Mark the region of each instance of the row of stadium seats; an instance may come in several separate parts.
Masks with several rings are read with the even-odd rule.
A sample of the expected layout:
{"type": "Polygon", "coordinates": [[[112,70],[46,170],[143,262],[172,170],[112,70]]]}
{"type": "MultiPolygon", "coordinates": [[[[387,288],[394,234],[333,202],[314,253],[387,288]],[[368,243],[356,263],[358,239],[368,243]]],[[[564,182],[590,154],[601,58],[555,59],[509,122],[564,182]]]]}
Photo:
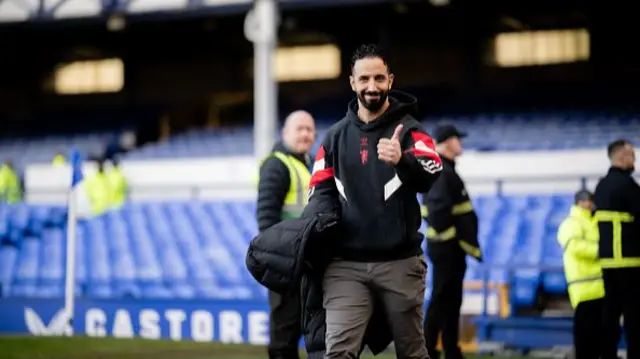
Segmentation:
{"type": "MultiPolygon", "coordinates": [[[[640,119],[629,116],[622,117],[581,114],[558,114],[553,115],[545,114],[504,115],[440,118],[428,119],[424,126],[431,130],[436,123],[445,122],[455,123],[468,132],[469,136],[465,141],[465,146],[470,149],[487,150],[527,150],[550,149],[601,148],[614,139],[624,137],[636,142],[640,141],[640,119]]],[[[147,145],[128,154],[129,159],[150,159],[159,158],[223,156],[252,154],[253,148],[252,129],[244,128],[194,131],[175,136],[164,142],[147,145]]],[[[105,144],[109,134],[64,138],[50,138],[38,140],[13,140],[0,142],[0,156],[11,159],[18,163],[49,162],[56,151],[68,151],[71,146],[76,146],[85,153],[98,153],[105,144]]],[[[332,121],[319,119],[318,124],[318,139],[321,139],[332,121]]]]}
{"type": "Polygon", "coordinates": [[[84,153],[93,154],[97,154],[103,152],[108,141],[114,134],[110,133],[93,133],[91,134],[77,134],[66,136],[51,136],[40,138],[23,139],[15,138],[0,140],[0,155],[3,160],[10,159],[18,166],[15,166],[21,169],[23,164],[30,163],[42,163],[51,162],[55,154],[59,152],[65,155],[69,152],[72,147],[76,147],[84,153]]]}
{"type": "MultiPolygon", "coordinates": [[[[192,298],[239,299],[264,298],[265,290],[254,281],[244,267],[244,258],[249,241],[257,232],[254,202],[179,202],[131,204],[97,218],[80,222],[77,228],[76,267],[75,282],[78,295],[101,297],[192,298]]],[[[555,238],[556,227],[569,210],[571,196],[529,196],[495,197],[476,197],[475,204],[480,216],[480,241],[484,250],[486,263],[501,266],[487,271],[487,278],[492,282],[509,284],[512,289],[512,304],[532,305],[539,287],[551,293],[561,293],[567,288],[561,268],[562,254],[555,238]]],[[[18,204],[0,206],[0,238],[3,244],[0,248],[0,285],[3,296],[55,297],[63,295],[63,287],[66,235],[66,213],[63,207],[29,206],[18,204]]],[[[485,276],[483,268],[473,260],[469,260],[468,281],[482,280],[485,276]]]]}
{"type": "MultiPolygon", "coordinates": [[[[467,149],[500,151],[521,150],[548,150],[586,148],[603,148],[610,142],[618,138],[627,138],[632,141],[640,139],[640,119],[630,118],[571,116],[558,114],[553,116],[498,116],[457,117],[430,119],[424,123],[426,130],[432,130],[436,123],[455,123],[470,134],[464,142],[467,149]]],[[[173,137],[167,142],[150,145],[130,154],[131,159],[167,158],[185,156],[210,156],[249,155],[253,153],[253,134],[250,128],[245,129],[198,131],[194,131],[173,137]]],[[[322,139],[328,128],[327,122],[319,121],[317,138],[322,139]]]]}

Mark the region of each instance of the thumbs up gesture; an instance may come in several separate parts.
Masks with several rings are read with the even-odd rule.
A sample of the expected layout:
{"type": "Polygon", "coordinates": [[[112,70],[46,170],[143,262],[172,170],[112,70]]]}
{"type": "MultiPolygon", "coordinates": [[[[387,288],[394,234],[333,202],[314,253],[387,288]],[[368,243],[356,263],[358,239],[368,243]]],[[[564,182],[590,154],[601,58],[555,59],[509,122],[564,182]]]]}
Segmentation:
{"type": "Polygon", "coordinates": [[[377,146],[378,158],[382,161],[390,165],[395,166],[399,161],[402,154],[401,150],[400,141],[400,135],[403,129],[403,125],[398,125],[395,130],[391,138],[384,138],[380,139],[377,146]]]}

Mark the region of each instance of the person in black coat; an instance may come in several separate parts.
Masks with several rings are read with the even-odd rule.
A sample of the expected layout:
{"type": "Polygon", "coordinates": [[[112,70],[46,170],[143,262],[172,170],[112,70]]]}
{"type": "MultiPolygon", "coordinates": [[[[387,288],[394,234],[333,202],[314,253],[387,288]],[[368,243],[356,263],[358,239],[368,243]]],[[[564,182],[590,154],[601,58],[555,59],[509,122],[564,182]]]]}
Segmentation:
{"type": "Polygon", "coordinates": [[[427,250],[432,263],[433,275],[433,290],[424,323],[424,330],[427,347],[432,358],[437,359],[441,355],[436,349],[438,337],[442,333],[442,345],[448,359],[462,359],[463,355],[458,345],[460,313],[463,297],[463,282],[467,267],[466,260],[468,254],[481,262],[482,256],[478,239],[478,218],[464,183],[456,170],[456,158],[462,154],[462,146],[461,139],[467,135],[450,124],[441,124],[433,131],[437,146],[437,150],[443,163],[443,172],[424,199],[423,215],[428,223],[427,234],[427,250]]]}
{"type": "MultiPolygon", "coordinates": [[[[261,163],[258,188],[257,209],[257,222],[261,233],[283,219],[299,217],[307,201],[306,193],[309,185],[310,177],[309,166],[311,162],[310,150],[315,138],[315,126],[313,117],[305,111],[295,111],[286,118],[282,134],[283,140],[275,144],[271,154],[261,163]]],[[[301,337],[301,307],[299,293],[295,292],[288,296],[283,296],[270,290],[269,294],[270,316],[270,341],[268,347],[268,354],[270,359],[298,359],[298,344],[301,337]]]]}
{"type": "Polygon", "coordinates": [[[603,272],[603,278],[605,289],[604,314],[605,327],[602,331],[607,352],[616,352],[620,338],[620,318],[623,318],[624,333],[627,345],[627,359],[640,358],[640,198],[640,187],[632,175],[635,170],[636,159],[634,146],[628,140],[620,139],[608,144],[608,155],[611,165],[607,173],[597,184],[594,195],[595,215],[599,231],[599,257],[603,272]]]}

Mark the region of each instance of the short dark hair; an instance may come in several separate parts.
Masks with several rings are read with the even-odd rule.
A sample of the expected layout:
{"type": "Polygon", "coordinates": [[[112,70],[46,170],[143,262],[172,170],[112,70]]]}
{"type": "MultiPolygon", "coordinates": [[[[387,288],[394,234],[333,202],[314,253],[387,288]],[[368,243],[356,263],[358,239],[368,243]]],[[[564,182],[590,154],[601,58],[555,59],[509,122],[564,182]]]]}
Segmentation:
{"type": "Polygon", "coordinates": [[[631,144],[628,140],[624,139],[617,139],[609,144],[607,148],[607,153],[609,158],[612,158],[614,154],[627,145],[631,144]]]}
{"type": "Polygon", "coordinates": [[[575,193],[574,198],[574,203],[576,204],[580,202],[581,201],[587,200],[592,201],[594,200],[594,196],[593,193],[585,189],[582,189],[575,193]]]}
{"type": "Polygon", "coordinates": [[[367,58],[380,58],[387,67],[387,72],[391,74],[391,70],[387,60],[386,51],[377,45],[373,44],[363,44],[358,47],[354,52],[351,59],[351,71],[353,71],[356,61],[367,58]]]}

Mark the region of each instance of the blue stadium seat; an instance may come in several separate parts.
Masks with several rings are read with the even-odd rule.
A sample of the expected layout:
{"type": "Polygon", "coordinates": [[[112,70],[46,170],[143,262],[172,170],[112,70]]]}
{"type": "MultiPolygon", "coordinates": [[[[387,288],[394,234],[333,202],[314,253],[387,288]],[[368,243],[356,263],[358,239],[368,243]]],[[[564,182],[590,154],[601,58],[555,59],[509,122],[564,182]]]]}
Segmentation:
{"type": "Polygon", "coordinates": [[[542,284],[546,292],[553,294],[561,294],[566,292],[567,288],[567,284],[564,273],[561,269],[553,269],[558,267],[562,264],[563,258],[563,253],[562,249],[557,241],[557,229],[562,221],[565,219],[569,212],[569,208],[571,207],[573,198],[570,196],[552,196],[551,199],[553,206],[550,213],[546,227],[545,243],[543,259],[542,265],[548,268],[543,270],[542,279],[542,284]]]}
{"type": "Polygon", "coordinates": [[[102,147],[114,133],[96,133],[94,134],[78,134],[62,136],[54,136],[27,138],[18,138],[6,139],[0,142],[0,154],[5,158],[11,158],[18,169],[23,168],[25,163],[46,163],[51,161],[56,152],[68,153],[72,148],[76,148],[86,153],[97,153],[104,150],[102,147]]]}
{"type": "Polygon", "coordinates": [[[20,242],[28,230],[28,228],[30,217],[29,207],[27,205],[20,203],[8,205],[10,215],[8,219],[9,223],[9,231],[10,229],[9,239],[11,242],[16,243],[20,242]]]}
{"type": "Polygon", "coordinates": [[[110,284],[112,276],[111,269],[114,268],[110,262],[110,258],[109,247],[112,240],[106,233],[104,226],[103,216],[88,222],[87,230],[88,234],[85,242],[87,249],[88,258],[90,258],[88,272],[89,270],[88,285],[90,288],[97,287],[103,288],[110,284]]]}
{"type": "Polygon", "coordinates": [[[65,207],[54,207],[50,209],[48,221],[47,219],[46,224],[47,226],[56,227],[60,228],[66,225],[67,216],[67,212],[65,207]]]}
{"type": "Polygon", "coordinates": [[[46,206],[39,206],[31,208],[30,219],[28,225],[28,232],[36,236],[39,236],[47,225],[47,221],[50,214],[51,208],[46,206]]]}
{"type": "MultiPolygon", "coordinates": [[[[86,226],[84,222],[81,222],[77,224],[76,230],[75,271],[75,283],[78,288],[82,288],[83,292],[87,284],[87,267],[88,263],[91,263],[91,258],[87,258],[87,243],[89,240],[87,239],[88,235],[86,231],[86,226]]],[[[66,237],[65,239],[65,246],[66,244],[66,237]]],[[[66,254],[66,248],[65,251],[66,254]]]]}
{"type": "Polygon", "coordinates": [[[542,253],[544,234],[544,224],[550,208],[550,202],[546,198],[534,197],[527,198],[513,198],[514,203],[514,207],[521,211],[523,221],[514,253],[511,259],[511,263],[524,269],[514,269],[513,274],[512,293],[515,304],[529,306],[533,304],[540,284],[540,276],[541,272],[539,266],[542,259],[542,253]],[[524,208],[520,208],[522,199],[524,202],[524,208]]]}
{"type": "Polygon", "coordinates": [[[8,296],[11,290],[11,286],[14,278],[14,273],[18,256],[18,248],[10,245],[2,245],[0,248],[0,296],[8,296]]]}
{"type": "MultiPolygon", "coordinates": [[[[76,233],[76,293],[97,298],[114,298],[121,297],[146,298],[265,299],[267,292],[247,272],[243,261],[249,241],[258,233],[253,201],[173,201],[167,202],[126,204],[123,208],[93,219],[79,221],[76,233]]],[[[571,195],[548,196],[480,196],[473,199],[480,221],[479,239],[483,249],[486,263],[497,266],[487,272],[486,279],[493,283],[504,283],[510,285],[512,304],[518,306],[532,305],[540,289],[550,293],[565,293],[566,285],[562,271],[562,253],[555,238],[558,225],[568,212],[571,202],[571,195]]],[[[0,246],[0,283],[3,295],[49,298],[62,296],[64,292],[64,262],[66,255],[66,210],[62,207],[13,205],[0,207],[0,235],[4,224],[6,236],[14,238],[13,245],[0,246]]],[[[485,279],[483,266],[469,259],[466,281],[480,281],[485,279]]],[[[431,293],[429,280],[426,297],[431,293]]]]}
{"type": "Polygon", "coordinates": [[[61,229],[48,229],[42,233],[40,249],[39,255],[41,260],[39,266],[39,282],[41,285],[62,286],[64,281],[64,272],[65,274],[64,264],[65,242],[63,237],[63,233],[61,229]]]}
{"type": "Polygon", "coordinates": [[[10,231],[9,214],[9,210],[7,205],[0,205],[0,243],[5,243],[10,244],[10,237],[9,239],[10,231]]]}
{"type": "Polygon", "coordinates": [[[11,289],[13,296],[36,296],[39,273],[39,266],[41,261],[40,254],[40,249],[41,243],[40,239],[33,237],[25,237],[20,243],[20,251],[15,269],[14,284],[11,289]]]}

